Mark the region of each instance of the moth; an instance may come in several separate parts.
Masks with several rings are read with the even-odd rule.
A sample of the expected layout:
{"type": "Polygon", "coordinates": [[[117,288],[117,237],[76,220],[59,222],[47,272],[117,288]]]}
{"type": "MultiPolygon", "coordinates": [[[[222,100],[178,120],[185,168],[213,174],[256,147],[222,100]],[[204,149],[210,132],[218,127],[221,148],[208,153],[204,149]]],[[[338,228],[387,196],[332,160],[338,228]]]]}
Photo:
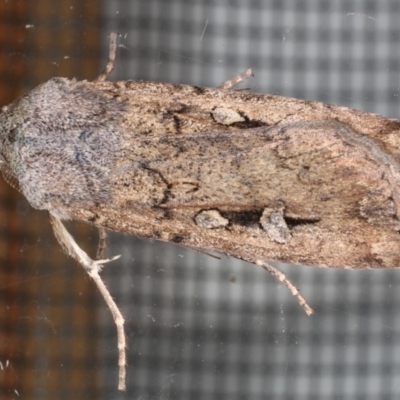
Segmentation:
{"type": "Polygon", "coordinates": [[[61,221],[70,219],[84,221],[99,227],[102,240],[106,229],[177,243],[190,248],[223,253],[261,266],[286,284],[308,315],[312,310],[293,284],[278,270],[267,262],[273,260],[291,263],[340,268],[394,268],[400,264],[400,121],[343,107],[272,95],[232,90],[232,85],[244,76],[216,88],[138,81],[109,82],[105,80],[113,67],[116,50],[116,34],[110,36],[110,56],[104,73],[94,82],[53,78],[3,109],[0,115],[0,167],[5,180],[22,193],[33,207],[48,212],[55,235],[66,252],[83,266],[98,286],[110,309],[117,325],[119,356],[119,389],[125,390],[125,339],[122,315],[99,275],[101,266],[117,258],[93,260],[78,246],[61,221]]]}

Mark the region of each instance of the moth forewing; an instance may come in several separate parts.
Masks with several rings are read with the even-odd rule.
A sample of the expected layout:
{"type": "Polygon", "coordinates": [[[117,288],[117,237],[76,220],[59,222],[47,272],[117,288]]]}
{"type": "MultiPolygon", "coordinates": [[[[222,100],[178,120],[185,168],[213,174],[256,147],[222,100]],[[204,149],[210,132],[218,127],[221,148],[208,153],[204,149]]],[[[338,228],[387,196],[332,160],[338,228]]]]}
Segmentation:
{"type": "MultiPolygon", "coordinates": [[[[109,228],[163,240],[178,242],[183,245],[222,252],[252,262],[261,259],[331,267],[395,267],[400,263],[398,231],[400,227],[397,216],[398,190],[392,183],[393,172],[368,147],[351,143],[349,138],[357,137],[356,133],[342,123],[329,121],[299,122],[241,130],[140,137],[122,131],[124,143],[122,152],[116,154],[110,173],[111,201],[92,208],[93,221],[109,228]]],[[[73,215],[80,219],[83,215],[76,209],[73,215]]]]}

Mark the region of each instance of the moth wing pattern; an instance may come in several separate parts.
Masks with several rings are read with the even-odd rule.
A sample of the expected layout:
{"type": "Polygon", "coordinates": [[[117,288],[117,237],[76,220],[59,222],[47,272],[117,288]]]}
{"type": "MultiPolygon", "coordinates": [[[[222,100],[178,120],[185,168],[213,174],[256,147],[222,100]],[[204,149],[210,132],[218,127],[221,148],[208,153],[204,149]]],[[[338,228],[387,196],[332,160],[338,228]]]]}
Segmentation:
{"type": "MultiPolygon", "coordinates": [[[[393,232],[392,244],[398,245],[397,230],[399,226],[395,202],[396,194],[387,177],[391,172],[376,166],[376,159],[365,148],[347,144],[338,132],[348,128],[337,122],[320,121],[294,123],[225,132],[205,132],[157,137],[143,137],[124,131],[123,142],[110,173],[111,188],[115,188],[112,204],[105,204],[100,214],[119,213],[127,221],[132,221],[132,226],[145,215],[147,229],[139,228],[136,234],[177,242],[187,246],[219,251],[253,262],[261,259],[334,266],[335,261],[362,267],[371,261],[358,256],[366,234],[378,237],[382,231],[388,228],[393,232]],[[319,258],[317,263],[303,246],[306,240],[313,240],[319,258]],[[332,244],[333,232],[336,239],[332,244]]],[[[385,260],[371,249],[370,256],[378,266],[391,258],[391,262],[400,261],[395,252],[388,253],[385,260]]]]}

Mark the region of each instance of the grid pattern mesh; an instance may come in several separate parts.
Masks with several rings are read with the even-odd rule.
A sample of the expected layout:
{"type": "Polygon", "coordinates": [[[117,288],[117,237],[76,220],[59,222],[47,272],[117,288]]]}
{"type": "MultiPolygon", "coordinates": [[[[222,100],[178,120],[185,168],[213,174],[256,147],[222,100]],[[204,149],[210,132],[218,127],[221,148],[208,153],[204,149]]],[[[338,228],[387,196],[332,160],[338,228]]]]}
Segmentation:
{"type": "MultiPolygon", "coordinates": [[[[63,256],[47,230],[46,214],[30,210],[25,201],[4,189],[0,186],[2,235],[0,245],[2,259],[0,297],[0,398],[11,399],[17,396],[33,399],[239,399],[392,399],[400,397],[400,364],[399,271],[344,271],[279,265],[299,287],[317,314],[308,319],[284,287],[258,267],[224,257],[219,260],[169,244],[161,244],[119,234],[111,234],[108,253],[122,255],[121,259],[106,267],[102,275],[125,316],[128,339],[128,362],[127,393],[117,393],[117,355],[115,327],[108,310],[78,265],[63,256]]],[[[6,3],[0,14],[0,32],[3,54],[1,87],[5,102],[53,75],[92,79],[107,56],[107,34],[114,29],[121,34],[116,69],[110,79],[145,79],[214,87],[251,66],[256,76],[242,85],[256,91],[335,103],[399,118],[400,64],[400,3],[394,0],[366,1],[247,1],[119,0],[98,2],[70,0],[54,2],[40,0],[20,10],[18,2],[6,3]],[[18,72],[18,92],[9,82],[18,72]],[[103,57],[99,52],[99,39],[103,41],[103,57]],[[103,6],[100,25],[98,6],[103,6]],[[14,35],[13,46],[6,36],[14,35]]],[[[96,250],[86,244],[96,233],[82,225],[74,229],[68,227],[91,254],[96,250]]]]}

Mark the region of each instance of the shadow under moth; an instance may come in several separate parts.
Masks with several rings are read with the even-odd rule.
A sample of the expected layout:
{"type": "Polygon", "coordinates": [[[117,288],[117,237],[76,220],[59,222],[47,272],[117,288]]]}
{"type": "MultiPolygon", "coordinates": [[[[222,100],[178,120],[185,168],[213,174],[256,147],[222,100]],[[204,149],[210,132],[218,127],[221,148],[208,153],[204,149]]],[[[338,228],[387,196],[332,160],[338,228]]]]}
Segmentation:
{"type": "Polygon", "coordinates": [[[400,121],[342,107],[290,98],[231,90],[232,86],[249,72],[216,88],[138,81],[109,82],[105,80],[113,67],[116,50],[116,34],[111,34],[109,60],[104,73],[94,82],[53,78],[2,110],[0,117],[0,167],[6,181],[21,192],[34,208],[48,211],[55,235],[65,251],[83,266],[99,288],[113,315],[118,331],[119,366],[119,389],[125,390],[125,338],[122,315],[99,275],[100,266],[116,258],[92,260],[76,243],[64,227],[62,220],[80,220],[96,225],[104,242],[105,228],[175,243],[191,248],[223,253],[261,266],[286,284],[309,316],[312,310],[293,284],[279,270],[268,264],[268,260],[307,265],[343,268],[393,268],[400,265],[400,121]]]}

